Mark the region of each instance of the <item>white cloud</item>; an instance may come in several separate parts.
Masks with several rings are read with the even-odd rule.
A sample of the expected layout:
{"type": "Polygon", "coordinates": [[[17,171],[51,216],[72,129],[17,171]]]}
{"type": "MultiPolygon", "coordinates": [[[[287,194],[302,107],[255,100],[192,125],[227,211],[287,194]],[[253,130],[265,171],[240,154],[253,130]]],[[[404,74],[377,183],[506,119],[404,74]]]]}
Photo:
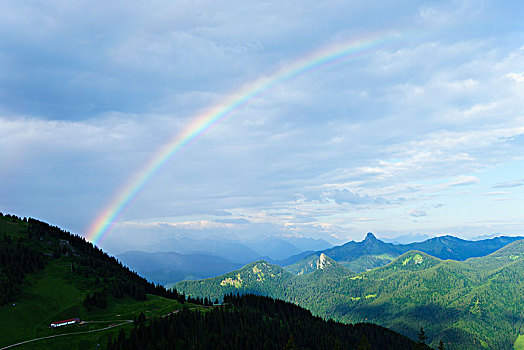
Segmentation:
{"type": "Polygon", "coordinates": [[[460,186],[465,186],[479,183],[480,181],[478,177],[474,176],[460,176],[449,182],[450,186],[455,186],[453,187],[460,186]]]}
{"type": "Polygon", "coordinates": [[[424,210],[420,209],[419,209],[411,209],[408,213],[408,215],[415,217],[421,217],[429,215],[424,210]]]}

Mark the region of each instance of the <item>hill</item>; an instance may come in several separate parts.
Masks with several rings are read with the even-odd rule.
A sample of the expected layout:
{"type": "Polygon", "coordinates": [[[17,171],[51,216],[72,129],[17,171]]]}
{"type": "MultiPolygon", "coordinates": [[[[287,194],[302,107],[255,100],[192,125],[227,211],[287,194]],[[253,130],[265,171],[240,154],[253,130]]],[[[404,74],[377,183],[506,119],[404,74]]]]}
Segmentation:
{"type": "Polygon", "coordinates": [[[269,295],[278,298],[282,296],[278,291],[282,291],[282,287],[288,281],[293,278],[293,275],[279,266],[271,264],[263,260],[260,260],[246,265],[240,269],[220,276],[198,281],[182,281],[177,283],[174,287],[190,290],[190,295],[203,295],[209,297],[213,300],[217,299],[222,300],[223,296],[230,293],[269,295]]]}
{"type": "Polygon", "coordinates": [[[269,349],[381,349],[400,350],[419,349],[424,350],[429,348],[391,331],[372,324],[360,324],[350,325],[323,320],[314,316],[308,311],[295,305],[282,301],[254,295],[245,295],[241,296],[229,295],[224,298],[225,302],[224,306],[214,308],[204,313],[186,310],[146,325],[136,324],[129,337],[121,337],[109,342],[108,350],[164,348],[170,347],[180,349],[269,349]]]}
{"type": "Polygon", "coordinates": [[[23,219],[10,215],[0,214],[0,348],[22,341],[74,332],[87,332],[69,337],[65,336],[49,341],[30,342],[24,347],[48,349],[63,347],[76,348],[94,348],[103,340],[104,344],[108,335],[130,327],[133,320],[141,311],[146,312],[151,316],[160,316],[181,308],[186,298],[175,291],[168,291],[162,287],[150,283],[80,237],[34,219],[23,219]],[[72,318],[80,318],[84,323],[53,329],[48,326],[53,322],[72,318]],[[114,325],[105,330],[110,325],[114,325]]]}
{"type": "MultiPolygon", "coordinates": [[[[372,322],[393,329],[414,339],[421,325],[425,329],[432,346],[436,347],[441,338],[449,348],[458,349],[511,349],[524,324],[524,271],[524,240],[512,243],[488,256],[475,258],[464,261],[442,260],[420,251],[408,251],[383,267],[355,275],[350,273],[328,273],[329,269],[317,269],[312,272],[299,274],[298,268],[280,284],[272,284],[270,288],[262,288],[255,279],[249,279],[246,274],[242,281],[244,285],[249,285],[251,290],[274,297],[279,297],[309,309],[316,315],[346,322],[372,322]]],[[[177,284],[177,288],[197,297],[201,291],[213,296],[216,290],[214,281],[220,281],[222,276],[215,279],[177,284]]]]}

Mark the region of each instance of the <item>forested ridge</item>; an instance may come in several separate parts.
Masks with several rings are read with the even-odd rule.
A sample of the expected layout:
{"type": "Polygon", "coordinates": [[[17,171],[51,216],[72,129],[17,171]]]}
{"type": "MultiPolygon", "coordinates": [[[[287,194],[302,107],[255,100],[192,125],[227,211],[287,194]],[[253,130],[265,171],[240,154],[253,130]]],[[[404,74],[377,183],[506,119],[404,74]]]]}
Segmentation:
{"type": "Polygon", "coordinates": [[[441,260],[421,252],[413,251],[404,254],[386,266],[359,274],[349,273],[335,263],[305,275],[293,275],[284,270],[280,275],[276,275],[277,268],[266,262],[261,261],[225,275],[198,281],[186,281],[175,284],[179,290],[191,295],[205,295],[213,298],[231,292],[263,294],[292,302],[311,310],[314,314],[344,322],[371,322],[390,328],[414,339],[421,325],[426,330],[429,343],[435,348],[441,339],[452,349],[511,349],[515,340],[524,328],[524,241],[520,240],[512,243],[490,255],[462,261],[441,260]],[[282,283],[274,282],[283,279],[282,283]]]}
{"type": "Polygon", "coordinates": [[[127,335],[122,331],[116,339],[108,341],[108,350],[133,349],[270,349],[388,349],[394,350],[429,349],[423,342],[416,342],[388,329],[370,323],[344,324],[332,321],[326,321],[319,317],[312,316],[311,312],[293,304],[267,297],[252,295],[230,295],[224,296],[224,305],[204,311],[192,311],[186,308],[168,317],[155,319],[148,321],[142,316],[135,320],[134,328],[127,335]]]}
{"type": "Polygon", "coordinates": [[[163,287],[149,282],[94,245],[78,235],[74,235],[59,228],[31,218],[20,218],[13,215],[4,215],[0,212],[0,221],[2,229],[0,233],[0,279],[1,283],[0,292],[0,305],[16,300],[22,291],[23,285],[23,278],[26,274],[42,268],[51,260],[66,256],[71,259],[71,271],[92,280],[91,293],[87,295],[83,305],[105,307],[106,293],[118,298],[128,295],[137,300],[144,300],[147,293],[181,301],[185,300],[185,296],[181,295],[175,290],[167,290],[163,287]]]}

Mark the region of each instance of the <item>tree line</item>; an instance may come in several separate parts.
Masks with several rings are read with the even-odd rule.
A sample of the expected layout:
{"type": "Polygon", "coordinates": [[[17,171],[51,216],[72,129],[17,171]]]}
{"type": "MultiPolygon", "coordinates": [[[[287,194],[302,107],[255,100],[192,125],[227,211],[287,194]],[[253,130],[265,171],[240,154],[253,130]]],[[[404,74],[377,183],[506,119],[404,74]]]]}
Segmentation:
{"type": "Polygon", "coordinates": [[[44,268],[50,260],[66,256],[70,259],[72,272],[83,276],[93,281],[93,289],[84,299],[84,306],[89,307],[95,306],[104,309],[107,305],[107,295],[111,295],[117,298],[121,298],[127,295],[136,300],[146,300],[146,294],[151,294],[178,301],[183,303],[187,301],[198,304],[203,304],[204,300],[200,298],[188,298],[183,294],[174,289],[169,290],[160,285],[148,281],[124,265],[120,262],[80,236],[32,218],[22,218],[12,215],[5,215],[0,212],[0,227],[5,229],[0,238],[0,305],[14,301],[19,296],[22,289],[25,274],[44,268]]]}
{"type": "Polygon", "coordinates": [[[142,315],[135,320],[133,329],[127,333],[122,329],[115,339],[108,338],[107,349],[112,350],[135,349],[328,349],[430,349],[424,344],[417,343],[391,330],[372,324],[363,323],[351,325],[326,320],[312,315],[309,311],[290,303],[262,296],[252,295],[237,295],[229,294],[224,297],[224,304],[205,311],[184,308],[179,312],[164,318],[153,318],[147,321],[142,315]]]}

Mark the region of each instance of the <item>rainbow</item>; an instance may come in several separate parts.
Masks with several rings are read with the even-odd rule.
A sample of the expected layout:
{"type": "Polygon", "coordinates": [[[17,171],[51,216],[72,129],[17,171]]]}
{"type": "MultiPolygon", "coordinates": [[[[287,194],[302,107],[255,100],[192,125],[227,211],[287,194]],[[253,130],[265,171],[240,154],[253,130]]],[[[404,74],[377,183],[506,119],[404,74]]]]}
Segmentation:
{"type": "Polygon", "coordinates": [[[364,54],[388,41],[393,36],[387,33],[355,40],[334,44],[313,52],[300,59],[290,63],[270,74],[260,78],[229,95],[219,103],[198,116],[181,132],[161,147],[151,158],[116,194],[107,206],[96,218],[89,228],[85,238],[93,243],[98,244],[109,233],[113,224],[117,218],[155,174],[174,156],[198,137],[231,114],[231,112],[246,104],[255,97],[269,90],[274,86],[320,67],[364,54]]]}

